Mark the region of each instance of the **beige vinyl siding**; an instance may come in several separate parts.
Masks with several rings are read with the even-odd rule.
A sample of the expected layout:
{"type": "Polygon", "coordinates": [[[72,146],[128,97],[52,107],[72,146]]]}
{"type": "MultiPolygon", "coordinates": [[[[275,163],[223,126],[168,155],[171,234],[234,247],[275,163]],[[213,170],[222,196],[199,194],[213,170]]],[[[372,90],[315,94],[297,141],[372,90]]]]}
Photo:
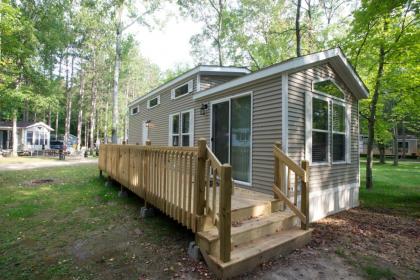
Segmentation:
{"type": "Polygon", "coordinates": [[[168,89],[156,94],[149,98],[144,100],[137,104],[133,104],[131,108],[139,104],[139,114],[129,117],[129,137],[128,142],[131,144],[142,143],[142,135],[143,131],[142,127],[142,123],[147,120],[151,121],[152,125],[149,131],[149,137],[153,145],[157,145],[168,146],[169,140],[168,141],[169,129],[169,115],[172,114],[193,109],[194,102],[192,98],[197,86],[197,79],[196,75],[185,79],[186,80],[181,81],[169,89],[168,89]],[[171,90],[172,89],[189,81],[193,79],[193,91],[187,95],[171,100],[171,90]],[[154,108],[148,109],[147,106],[147,101],[157,96],[160,95],[160,104],[154,108]]]}
{"type": "MultiPolygon", "coordinates": [[[[321,189],[325,189],[358,182],[359,169],[358,140],[358,102],[354,96],[349,92],[341,79],[334,72],[328,64],[324,64],[313,68],[290,74],[288,83],[289,95],[289,127],[288,131],[289,135],[289,154],[294,160],[299,161],[303,159],[305,155],[305,92],[312,91],[312,81],[317,79],[329,77],[335,79],[341,88],[345,90],[345,101],[351,105],[351,128],[350,132],[351,150],[350,154],[351,158],[351,163],[311,166],[310,189],[314,191],[321,189]]],[[[330,143],[331,148],[331,138],[330,143]]]]}
{"type": "Polygon", "coordinates": [[[207,75],[201,74],[200,77],[200,91],[208,89],[221,84],[229,81],[238,77],[239,76],[229,75],[231,76],[215,75],[207,75]]]}
{"type": "Polygon", "coordinates": [[[210,128],[211,108],[205,116],[199,115],[199,109],[201,104],[252,91],[252,101],[253,105],[252,118],[252,188],[259,191],[271,193],[273,181],[273,169],[274,161],[272,152],[274,141],[281,141],[281,75],[277,75],[264,80],[256,81],[238,88],[205,98],[198,100],[196,104],[195,119],[195,139],[202,137],[206,138],[210,146],[210,128]]]}

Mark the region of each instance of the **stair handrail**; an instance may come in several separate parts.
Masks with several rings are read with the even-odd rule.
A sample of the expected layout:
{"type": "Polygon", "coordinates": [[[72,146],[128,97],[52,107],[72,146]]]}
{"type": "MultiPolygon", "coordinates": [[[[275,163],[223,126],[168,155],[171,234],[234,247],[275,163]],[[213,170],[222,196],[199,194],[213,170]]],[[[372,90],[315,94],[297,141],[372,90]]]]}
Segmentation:
{"type": "Polygon", "coordinates": [[[276,142],[273,148],[273,153],[275,161],[274,170],[274,183],[272,188],[276,198],[283,200],[286,205],[298,216],[301,221],[301,228],[305,230],[309,228],[309,162],[305,160],[302,161],[300,166],[296,163],[282,151],[280,142],[276,142]],[[295,175],[294,201],[292,203],[287,194],[290,189],[286,186],[290,186],[291,173],[292,171],[295,175]],[[300,209],[298,208],[297,199],[298,178],[301,182],[301,189],[300,198],[301,202],[300,209]],[[286,177],[286,170],[288,175],[286,177]]]}
{"type": "Polygon", "coordinates": [[[204,215],[210,215],[213,219],[213,224],[217,226],[219,235],[220,260],[224,262],[230,261],[231,253],[231,197],[233,188],[232,171],[232,167],[228,164],[222,164],[207,145],[206,140],[202,138],[198,140],[198,149],[197,178],[196,193],[197,197],[196,202],[197,215],[202,217],[199,222],[201,229],[203,229],[206,220],[204,215]],[[212,188],[213,194],[211,202],[209,195],[210,178],[209,167],[214,172],[213,177],[213,184],[212,188]],[[219,212],[216,214],[216,193],[217,189],[216,185],[216,181],[220,183],[219,190],[219,212]],[[212,206],[211,213],[204,211],[209,209],[211,204],[212,206]],[[218,220],[216,224],[215,218],[218,213],[218,220]]]}

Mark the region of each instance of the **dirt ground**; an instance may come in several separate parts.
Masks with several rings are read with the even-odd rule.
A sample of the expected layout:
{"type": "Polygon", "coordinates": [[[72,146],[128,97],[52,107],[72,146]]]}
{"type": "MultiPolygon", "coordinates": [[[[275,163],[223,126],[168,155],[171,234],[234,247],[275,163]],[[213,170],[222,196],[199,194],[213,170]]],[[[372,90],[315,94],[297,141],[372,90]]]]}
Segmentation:
{"type": "MultiPolygon", "coordinates": [[[[237,279],[420,279],[420,232],[419,221],[377,213],[373,213],[362,209],[355,209],[323,219],[315,224],[312,241],[305,248],[298,250],[287,256],[264,263],[252,273],[238,277],[237,279]]],[[[144,242],[143,231],[136,227],[136,223],[145,223],[141,220],[127,219],[121,221],[121,225],[110,226],[108,230],[91,235],[88,239],[77,241],[66,249],[74,256],[78,264],[85,267],[87,263],[93,263],[93,267],[88,268],[100,279],[132,279],[135,274],[141,279],[214,279],[205,264],[196,262],[189,259],[186,251],[188,243],[194,237],[186,231],[179,233],[156,244],[144,242]]],[[[159,219],[170,220],[162,215],[159,219]]]]}
{"type": "Polygon", "coordinates": [[[45,168],[65,166],[69,166],[81,164],[88,164],[97,163],[97,159],[66,159],[65,161],[61,161],[57,159],[53,158],[25,158],[20,157],[18,158],[0,158],[0,171],[26,170],[40,168],[45,168]]]}
{"type": "Polygon", "coordinates": [[[298,250],[287,256],[264,264],[253,273],[240,278],[269,279],[420,279],[420,221],[413,218],[408,218],[377,213],[364,209],[356,208],[323,219],[312,225],[314,229],[312,240],[305,248],[298,250]]]}

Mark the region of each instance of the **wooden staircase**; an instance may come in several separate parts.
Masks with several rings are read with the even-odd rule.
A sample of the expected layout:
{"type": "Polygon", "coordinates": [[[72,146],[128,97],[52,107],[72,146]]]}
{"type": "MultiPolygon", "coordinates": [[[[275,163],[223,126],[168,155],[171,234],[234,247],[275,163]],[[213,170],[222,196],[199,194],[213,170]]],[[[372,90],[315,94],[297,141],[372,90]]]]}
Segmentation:
{"type": "Polygon", "coordinates": [[[218,229],[215,227],[196,233],[196,241],[199,246],[205,260],[211,270],[215,273],[217,277],[224,279],[233,277],[250,271],[263,262],[268,260],[274,257],[283,256],[296,249],[302,247],[309,242],[312,230],[301,229],[300,220],[292,211],[288,210],[282,211],[283,205],[283,201],[273,199],[267,203],[239,209],[232,211],[231,242],[231,256],[229,262],[222,262],[219,257],[220,247],[218,229]],[[260,214],[255,217],[255,213],[260,214]]]}
{"type": "Polygon", "coordinates": [[[266,195],[229,186],[229,180],[224,176],[224,184],[219,187],[209,187],[218,184],[212,181],[217,176],[217,170],[223,167],[211,151],[207,148],[206,175],[202,184],[206,186],[205,197],[206,213],[211,213],[213,222],[205,222],[196,233],[196,241],[209,268],[218,277],[224,279],[233,277],[251,271],[261,263],[274,257],[283,256],[298,248],[302,247],[310,241],[312,230],[309,229],[309,194],[308,187],[309,176],[308,163],[302,160],[301,167],[281,151],[280,143],[276,143],[273,147],[273,153],[275,161],[274,172],[273,196],[266,195]],[[225,195],[225,199],[218,198],[217,193],[227,189],[232,189],[233,197],[229,200],[225,195]],[[294,185],[292,194],[291,182],[292,174],[294,185]],[[300,196],[300,205],[298,205],[298,196],[300,196]],[[218,212],[216,204],[220,204],[218,212]],[[219,222],[222,216],[223,222],[219,222]],[[246,204],[246,200],[251,203],[246,204]]]}

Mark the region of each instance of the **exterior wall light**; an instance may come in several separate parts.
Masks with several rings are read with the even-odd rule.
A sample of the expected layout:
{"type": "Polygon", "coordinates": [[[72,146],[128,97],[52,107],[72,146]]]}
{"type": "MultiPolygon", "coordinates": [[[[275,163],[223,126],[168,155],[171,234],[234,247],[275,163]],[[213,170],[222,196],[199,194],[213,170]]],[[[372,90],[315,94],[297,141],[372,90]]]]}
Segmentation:
{"type": "Polygon", "coordinates": [[[202,103],[200,109],[200,115],[204,115],[203,116],[207,114],[208,108],[208,104],[206,103],[202,103]]]}

